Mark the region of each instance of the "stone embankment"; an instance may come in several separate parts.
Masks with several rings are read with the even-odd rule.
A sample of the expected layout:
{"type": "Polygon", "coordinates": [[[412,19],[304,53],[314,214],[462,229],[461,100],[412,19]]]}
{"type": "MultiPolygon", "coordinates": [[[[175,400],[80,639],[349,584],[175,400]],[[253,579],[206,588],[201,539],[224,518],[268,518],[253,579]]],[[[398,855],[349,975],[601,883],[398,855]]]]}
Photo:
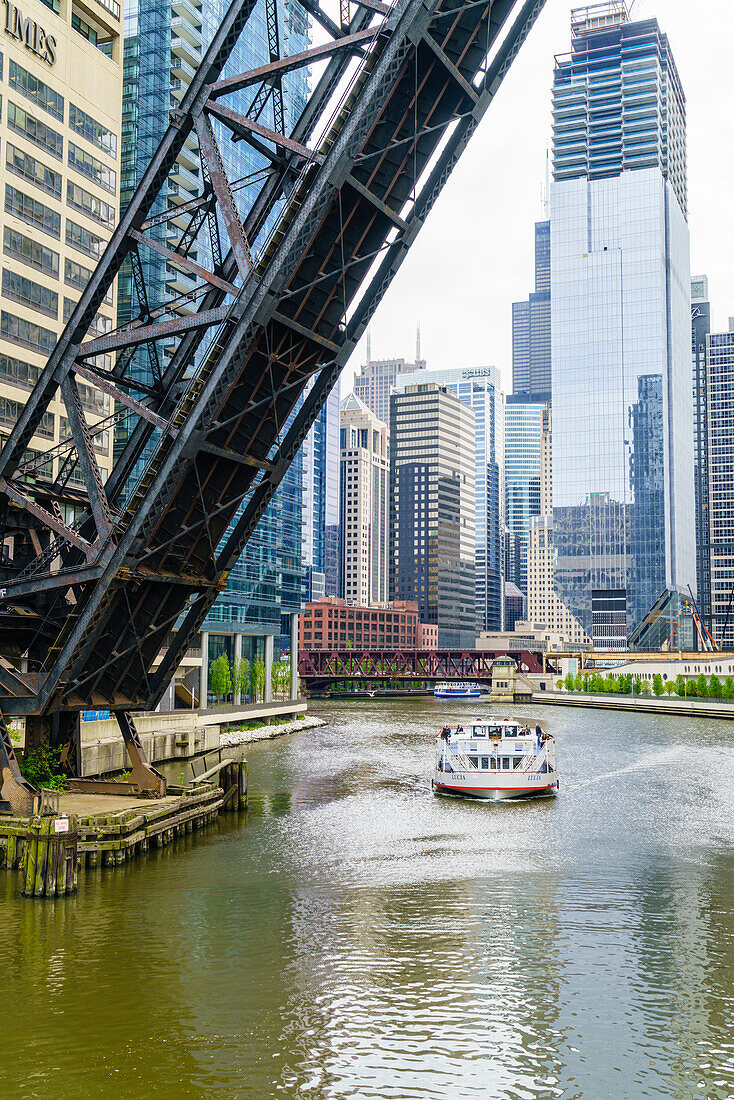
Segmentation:
{"type": "Polygon", "coordinates": [[[314,717],[307,717],[301,720],[296,720],[284,723],[267,725],[251,729],[224,731],[220,732],[220,747],[223,748],[235,745],[247,744],[262,740],[274,738],[286,734],[307,730],[325,725],[324,720],[314,717]]]}

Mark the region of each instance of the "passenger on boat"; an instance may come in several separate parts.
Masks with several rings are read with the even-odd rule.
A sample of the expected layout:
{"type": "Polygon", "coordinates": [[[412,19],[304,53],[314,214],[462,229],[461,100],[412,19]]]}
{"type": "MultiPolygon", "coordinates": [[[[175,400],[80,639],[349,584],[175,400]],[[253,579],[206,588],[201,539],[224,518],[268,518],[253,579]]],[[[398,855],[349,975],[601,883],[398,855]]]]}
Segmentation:
{"type": "Polygon", "coordinates": [[[440,731],[439,737],[444,740],[448,740],[450,733],[450,729],[448,726],[444,726],[440,731]]]}

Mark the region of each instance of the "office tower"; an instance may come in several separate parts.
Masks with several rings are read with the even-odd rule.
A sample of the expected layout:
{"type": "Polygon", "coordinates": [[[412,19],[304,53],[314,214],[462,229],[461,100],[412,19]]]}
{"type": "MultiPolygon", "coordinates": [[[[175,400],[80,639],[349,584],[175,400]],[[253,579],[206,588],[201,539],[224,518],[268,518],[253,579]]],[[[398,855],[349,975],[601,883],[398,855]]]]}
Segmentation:
{"type": "Polygon", "coordinates": [[[527,594],[527,559],[529,530],[531,517],[539,515],[541,508],[540,458],[542,421],[545,405],[525,398],[521,395],[512,394],[506,396],[504,445],[505,491],[505,520],[514,540],[513,569],[505,578],[516,585],[523,594],[527,594]]]}
{"type": "Polygon", "coordinates": [[[722,649],[734,650],[734,481],[732,474],[734,463],[734,318],[730,318],[728,332],[708,334],[706,338],[706,358],[708,423],[708,499],[711,602],[713,636],[722,649]]]}
{"type": "Polygon", "coordinates": [[[388,429],[355,394],[350,394],[341,401],[340,430],[340,593],[351,603],[366,605],[387,601],[389,594],[389,523],[390,453],[388,429]]]}
{"type": "Polygon", "coordinates": [[[541,423],[540,454],[540,514],[530,518],[527,566],[527,604],[526,619],[531,626],[541,625],[557,633],[571,644],[581,643],[588,645],[590,638],[561,601],[554,585],[552,490],[552,419],[551,406],[547,405],[543,411],[541,423]]]}
{"type": "MultiPolygon", "coordinates": [[[[252,661],[272,654],[276,637],[288,646],[286,617],[300,611],[303,584],[302,567],[303,453],[299,451],[231,574],[226,588],[210,611],[202,627],[204,660],[211,662],[222,652],[252,661]]],[[[183,98],[200,61],[228,7],[227,0],[207,0],[194,4],[165,0],[133,0],[125,13],[125,78],[123,104],[122,207],[128,201],[167,126],[170,114],[183,98]]],[[[166,193],[161,196],[150,214],[160,219],[148,232],[161,243],[174,249],[181,230],[172,216],[163,221],[163,215],[199,197],[207,180],[207,170],[200,156],[197,137],[191,133],[168,180],[166,193]]],[[[270,161],[245,140],[235,144],[223,138],[222,124],[215,120],[214,129],[236,200],[244,206],[258,191],[270,161]]],[[[144,249],[140,251],[148,285],[155,288],[159,301],[181,300],[196,287],[196,276],[172,259],[144,249]]],[[[245,72],[269,60],[265,4],[256,5],[223,72],[223,76],[245,72]]],[[[276,7],[279,38],[290,43],[288,53],[306,50],[309,40],[308,16],[298,0],[286,0],[276,7]]],[[[284,127],[289,132],[306,103],[308,71],[302,70],[283,76],[284,127]]],[[[125,266],[120,274],[119,323],[127,323],[138,311],[131,270],[125,266]]],[[[247,89],[228,97],[228,105],[246,115],[251,107],[252,91],[247,89]]],[[[136,354],[133,369],[146,379],[153,368],[144,350],[136,354]]],[[[275,100],[271,96],[258,120],[277,129],[275,100]]],[[[196,240],[197,254],[190,257],[205,266],[212,266],[202,234],[196,240]]],[[[270,230],[266,224],[258,240],[250,243],[255,249],[270,230]]],[[[125,442],[122,432],[117,446],[125,442]]]]}
{"type": "MultiPolygon", "coordinates": [[[[0,446],[8,436],[109,239],[116,222],[119,202],[122,71],[122,31],[119,5],[113,0],[94,6],[94,15],[73,0],[50,2],[19,8],[6,4],[0,74],[6,81],[0,136],[5,176],[2,233],[2,307],[0,311],[0,446]]],[[[46,461],[42,455],[72,438],[60,390],[39,424],[24,457],[21,471],[35,479],[54,481],[69,450],[64,448],[46,461]]],[[[103,477],[109,472],[113,459],[110,397],[78,377],[78,391],[103,477]]],[[[116,283],[99,305],[89,336],[101,336],[115,328],[116,283]]],[[[76,463],[67,481],[70,488],[85,485],[76,463]]],[[[111,355],[98,355],[92,364],[106,371],[112,367],[111,355]]]]}
{"type": "Polygon", "coordinates": [[[538,401],[549,401],[551,392],[551,274],[550,251],[550,222],[546,220],[535,224],[535,288],[526,301],[516,302],[512,304],[512,366],[514,394],[538,401]]]}
{"type": "Polygon", "coordinates": [[[475,573],[475,416],[473,409],[444,387],[433,384],[409,385],[403,393],[394,393],[390,399],[391,492],[390,599],[417,600],[422,622],[437,625],[439,648],[473,647],[476,638],[475,573]]]}
{"type": "Polygon", "coordinates": [[[690,392],[689,235],[686,217],[685,100],[668,42],[654,18],[630,22],[624,2],[610,2],[572,11],[572,52],[556,59],[553,92],[553,181],[551,188],[552,385],[554,418],[554,503],[555,585],[564,604],[600,647],[624,649],[628,636],[665,588],[695,584],[693,441],[690,392]]]}
{"type": "Polygon", "coordinates": [[[425,369],[425,360],[421,359],[420,344],[420,329],[418,326],[416,338],[416,357],[413,363],[401,358],[371,360],[371,342],[368,332],[367,345],[367,362],[361,366],[354,380],[354,392],[380,420],[388,425],[390,417],[390,394],[396,383],[397,376],[425,369]]]}
{"type": "Polygon", "coordinates": [[[445,387],[475,410],[475,542],[476,566],[475,583],[477,631],[501,630],[503,617],[502,598],[504,577],[501,533],[504,521],[504,490],[502,465],[504,448],[504,396],[500,387],[499,376],[493,366],[467,369],[427,370],[400,375],[395,382],[395,391],[402,392],[407,386],[430,382],[445,387]]]}
{"type": "Polygon", "coordinates": [[[339,494],[340,470],[340,383],[336,382],[302,446],[303,476],[303,556],[304,601],[312,601],[327,596],[337,596],[339,588],[339,494]]]}
{"type": "Polygon", "coordinates": [[[691,320],[694,429],[694,478],[696,533],[696,571],[698,611],[709,631],[712,626],[709,523],[708,431],[709,427],[706,358],[706,338],[711,330],[711,319],[707,276],[691,278],[691,320]]]}

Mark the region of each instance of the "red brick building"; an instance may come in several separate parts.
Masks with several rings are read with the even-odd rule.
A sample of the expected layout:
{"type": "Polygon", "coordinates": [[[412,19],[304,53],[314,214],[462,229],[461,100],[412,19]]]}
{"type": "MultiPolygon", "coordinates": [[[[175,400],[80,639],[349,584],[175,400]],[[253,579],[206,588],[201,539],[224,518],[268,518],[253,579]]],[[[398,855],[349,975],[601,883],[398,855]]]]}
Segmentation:
{"type": "Polygon", "coordinates": [[[395,601],[389,605],[365,607],[348,605],[343,599],[327,598],[307,603],[299,621],[299,650],[344,649],[398,649],[437,648],[438,626],[419,623],[418,603],[410,601],[395,601]]]}

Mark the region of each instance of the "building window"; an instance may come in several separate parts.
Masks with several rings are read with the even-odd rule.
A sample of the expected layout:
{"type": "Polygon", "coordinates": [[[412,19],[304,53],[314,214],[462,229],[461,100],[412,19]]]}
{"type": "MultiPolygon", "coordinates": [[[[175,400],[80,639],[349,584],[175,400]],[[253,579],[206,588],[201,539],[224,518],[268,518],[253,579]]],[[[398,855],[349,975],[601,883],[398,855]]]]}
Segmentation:
{"type": "Polygon", "coordinates": [[[115,160],[117,153],[117,136],[78,107],[71,102],[69,109],[69,128],[96,146],[115,160]]]}
{"type": "Polygon", "coordinates": [[[68,146],[68,165],[91,180],[110,193],[115,195],[116,187],[116,172],[100,162],[93,156],[69,141],[68,146]]]}
{"type": "MultiPolygon", "coordinates": [[[[15,425],[21,409],[23,406],[17,402],[8,398],[0,397],[0,423],[11,428],[15,425]]],[[[54,414],[46,412],[43,416],[34,434],[38,436],[52,440],[54,435],[54,414]]]]}
{"type": "Polygon", "coordinates": [[[108,57],[112,57],[112,37],[106,32],[99,27],[94,27],[76,10],[72,9],[71,22],[73,29],[108,57]]]}
{"type": "Polygon", "coordinates": [[[10,185],[6,184],[5,193],[5,211],[28,223],[33,225],[59,239],[61,219],[59,214],[10,185]]]}
{"type": "Polygon", "coordinates": [[[73,207],[98,222],[105,227],[110,229],[114,228],[116,220],[114,208],[103,200],[92,194],[82,187],[69,180],[67,184],[67,204],[73,207]]]}
{"type": "Polygon", "coordinates": [[[59,272],[59,255],[53,250],[39,241],[35,241],[9,226],[4,226],[3,243],[4,253],[17,258],[23,263],[40,271],[54,278],[58,278],[59,272]]]}
{"type": "Polygon", "coordinates": [[[5,311],[0,311],[0,335],[9,341],[20,345],[43,354],[50,353],[53,349],[57,340],[56,333],[5,311]]]}
{"type": "Polygon", "coordinates": [[[66,243],[96,260],[100,258],[104,251],[107,241],[67,218],[66,223],[66,243]]]}
{"type": "Polygon", "coordinates": [[[7,120],[9,128],[20,134],[59,160],[63,160],[63,138],[59,133],[21,107],[10,101],[7,108],[7,120]]]}
{"type": "Polygon", "coordinates": [[[12,59],[9,63],[9,81],[10,87],[19,92],[57,120],[63,122],[64,116],[64,98],[38,78],[23,68],[12,59]]]}
{"type": "MultiPolygon", "coordinates": [[[[90,269],[68,258],[65,259],[64,280],[66,284],[81,291],[85,289],[92,273],[90,269]]],[[[104,303],[111,305],[113,301],[113,293],[111,287],[103,299],[104,303]]]]}
{"type": "Polygon", "coordinates": [[[10,143],[6,141],[6,167],[10,171],[38,187],[56,198],[60,198],[62,191],[62,178],[61,174],[47,167],[30,154],[19,149],[10,143]]]}
{"type": "Polygon", "coordinates": [[[36,366],[0,352],[0,378],[14,385],[18,385],[31,390],[40,376],[42,368],[36,366]]]}

